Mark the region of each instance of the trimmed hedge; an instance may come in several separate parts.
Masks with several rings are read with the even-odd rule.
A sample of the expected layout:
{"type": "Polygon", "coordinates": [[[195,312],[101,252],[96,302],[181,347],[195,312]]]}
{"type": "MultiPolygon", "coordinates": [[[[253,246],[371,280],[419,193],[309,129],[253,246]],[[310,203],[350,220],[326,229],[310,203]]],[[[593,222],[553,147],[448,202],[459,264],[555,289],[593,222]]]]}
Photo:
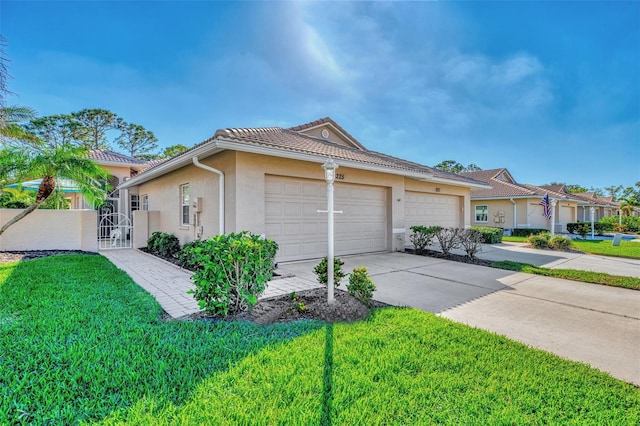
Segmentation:
{"type": "Polygon", "coordinates": [[[536,228],[514,228],[512,234],[513,236],[526,237],[533,235],[536,235],[541,233],[550,232],[546,229],[536,228]]]}
{"type": "Polygon", "coordinates": [[[494,227],[478,226],[472,226],[471,229],[475,230],[481,233],[482,237],[482,243],[491,244],[502,243],[502,237],[504,232],[503,228],[494,227]]]}

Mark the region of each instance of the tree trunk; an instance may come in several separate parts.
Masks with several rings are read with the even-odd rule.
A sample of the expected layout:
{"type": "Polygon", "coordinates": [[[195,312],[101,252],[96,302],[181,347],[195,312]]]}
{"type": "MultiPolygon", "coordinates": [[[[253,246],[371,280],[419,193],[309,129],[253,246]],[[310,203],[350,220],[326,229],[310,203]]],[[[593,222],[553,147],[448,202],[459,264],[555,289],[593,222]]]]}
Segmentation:
{"type": "Polygon", "coordinates": [[[0,228],[0,236],[11,226],[22,219],[35,210],[52,194],[55,189],[55,179],[51,176],[45,176],[42,180],[37,193],[36,198],[36,202],[25,209],[5,224],[0,228]]]}

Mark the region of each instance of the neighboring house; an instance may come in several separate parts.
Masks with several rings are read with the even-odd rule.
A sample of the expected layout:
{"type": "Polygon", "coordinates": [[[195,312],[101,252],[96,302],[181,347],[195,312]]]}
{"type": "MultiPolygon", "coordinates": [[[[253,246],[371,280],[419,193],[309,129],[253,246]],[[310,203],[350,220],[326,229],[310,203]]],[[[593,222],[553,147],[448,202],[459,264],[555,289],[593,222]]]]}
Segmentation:
{"type": "MultiPolygon", "coordinates": [[[[141,160],[116,152],[110,150],[92,149],[89,153],[89,157],[96,163],[108,171],[111,175],[108,182],[111,189],[107,195],[106,203],[102,206],[102,210],[117,213],[122,213],[128,216],[132,210],[137,210],[139,206],[138,201],[134,198],[127,200],[120,197],[118,186],[122,183],[149,167],[149,162],[141,160]]],[[[71,209],[90,209],[95,207],[88,204],[81,194],[74,194],[71,198],[71,209]]]]}
{"type": "Polygon", "coordinates": [[[570,194],[561,193],[550,189],[533,185],[517,183],[509,171],[505,168],[473,172],[461,173],[462,176],[469,177],[486,183],[492,187],[488,189],[474,190],[471,195],[471,225],[476,226],[495,226],[511,230],[515,228],[530,228],[551,229],[551,221],[544,216],[543,207],[540,203],[543,197],[548,194],[550,200],[557,200],[555,214],[555,232],[566,232],[566,223],[576,222],[577,214],[578,200],[570,194]]]}
{"type": "Polygon", "coordinates": [[[597,197],[594,192],[576,193],[570,193],[567,189],[565,185],[548,185],[542,187],[570,196],[579,200],[577,210],[577,221],[584,222],[591,222],[591,208],[594,207],[594,221],[597,222],[603,217],[612,216],[617,216],[619,209],[619,203],[615,202],[612,197],[597,197]]]}
{"type": "Polygon", "coordinates": [[[291,128],[238,128],[218,130],[211,138],[195,146],[188,151],[148,169],[120,185],[120,190],[138,196],[148,212],[136,212],[134,223],[135,246],[144,246],[147,235],[154,231],[170,232],[178,236],[182,243],[219,234],[247,230],[273,239],[279,244],[278,261],[318,258],[327,254],[327,213],[318,212],[327,208],[327,187],[321,165],[331,157],[339,165],[335,185],[335,218],[335,249],[337,255],[382,251],[403,251],[408,241],[406,235],[412,225],[470,226],[470,192],[472,188],[488,188],[484,183],[369,150],[329,117],[312,122],[291,128]]]}

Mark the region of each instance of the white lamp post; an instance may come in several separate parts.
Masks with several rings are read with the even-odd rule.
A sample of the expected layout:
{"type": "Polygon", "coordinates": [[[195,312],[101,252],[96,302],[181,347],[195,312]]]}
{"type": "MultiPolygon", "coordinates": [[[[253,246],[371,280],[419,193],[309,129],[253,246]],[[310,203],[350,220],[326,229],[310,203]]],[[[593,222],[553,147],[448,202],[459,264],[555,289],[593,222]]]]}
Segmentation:
{"type": "Polygon", "coordinates": [[[591,206],[593,207],[590,207],[590,211],[591,227],[591,238],[593,241],[594,237],[594,221],[595,207],[591,206]]]}
{"type": "Polygon", "coordinates": [[[555,211],[556,209],[557,199],[552,199],[551,202],[551,237],[555,237],[555,211]]]}
{"type": "Polygon", "coordinates": [[[339,166],[330,157],[322,166],[325,173],[325,179],[327,183],[327,192],[328,234],[328,245],[327,268],[327,274],[328,278],[327,282],[328,288],[328,293],[327,300],[330,305],[335,302],[334,295],[334,203],[333,184],[335,180],[335,171],[339,166]]]}

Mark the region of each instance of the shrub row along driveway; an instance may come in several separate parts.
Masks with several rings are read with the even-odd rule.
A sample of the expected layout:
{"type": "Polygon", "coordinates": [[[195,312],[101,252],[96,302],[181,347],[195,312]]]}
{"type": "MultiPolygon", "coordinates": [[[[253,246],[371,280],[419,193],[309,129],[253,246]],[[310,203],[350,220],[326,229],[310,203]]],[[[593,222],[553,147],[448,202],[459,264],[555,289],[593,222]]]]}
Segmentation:
{"type": "MultiPolygon", "coordinates": [[[[573,360],[587,363],[625,381],[640,385],[640,346],[640,291],[581,283],[502,270],[401,253],[386,253],[343,258],[345,270],[349,272],[356,266],[366,265],[377,287],[374,298],[386,303],[409,306],[436,313],[448,318],[504,335],[513,339],[573,360]]],[[[312,270],[316,262],[301,262],[281,265],[280,270],[294,273],[300,278],[315,280],[312,270]]]]}

